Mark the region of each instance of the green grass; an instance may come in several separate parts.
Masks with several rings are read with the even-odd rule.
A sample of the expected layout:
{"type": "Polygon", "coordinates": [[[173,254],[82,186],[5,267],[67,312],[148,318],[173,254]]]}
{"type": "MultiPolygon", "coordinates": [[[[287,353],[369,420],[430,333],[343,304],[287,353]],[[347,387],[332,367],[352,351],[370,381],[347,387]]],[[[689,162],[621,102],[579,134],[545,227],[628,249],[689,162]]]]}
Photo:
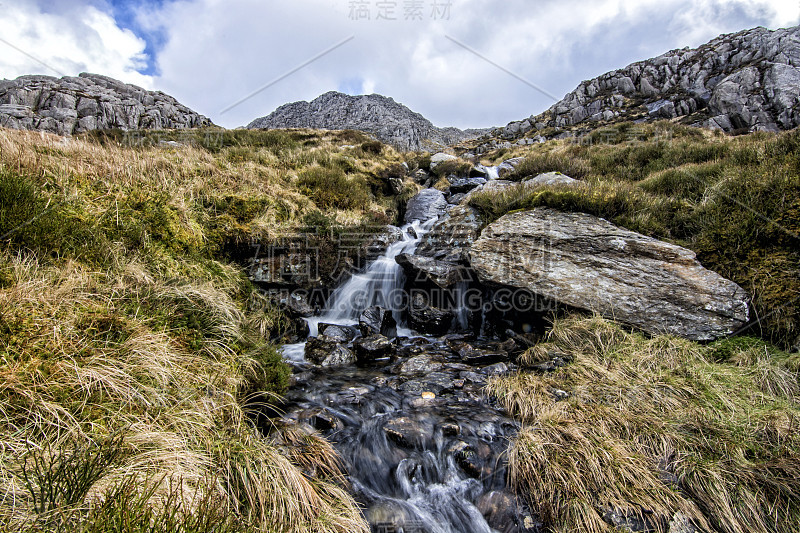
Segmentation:
{"type": "Polygon", "coordinates": [[[579,186],[549,186],[533,189],[521,185],[506,192],[474,194],[470,203],[480,210],[487,224],[511,211],[546,206],[566,211],[584,212],[605,218],[617,225],[693,249],[704,266],[738,283],[753,297],[755,316],[760,321],[747,333],[759,335],[786,348],[796,345],[800,340],[800,135],[797,131],[778,134],[756,134],[734,138],[704,134],[701,130],[669,124],[657,123],[638,127],[624,124],[593,134],[606,142],[602,144],[572,144],[557,140],[534,147],[511,178],[518,180],[547,171],[559,171],[583,181],[579,186]],[[638,132],[631,141],[632,130],[638,132]]]}
{"type": "Polygon", "coordinates": [[[353,132],[268,131],[260,132],[201,130],[186,132],[98,133],[64,143],[57,137],[0,129],[0,440],[0,529],[42,531],[207,531],[356,532],[368,529],[354,501],[344,489],[336,456],[329,444],[313,433],[301,436],[292,428],[277,428],[266,436],[254,426],[252,415],[288,387],[289,369],[270,340],[281,337],[292,324],[278,306],[247,279],[244,268],[255,245],[268,246],[284,233],[300,229],[312,218],[325,220],[329,231],[318,233],[318,247],[331,249],[338,230],[368,234],[366,221],[389,222],[397,211],[395,200],[370,189],[369,182],[403,158],[391,148],[360,147],[369,140],[353,132]],[[177,147],[160,144],[165,138],[183,143],[177,147]]]}

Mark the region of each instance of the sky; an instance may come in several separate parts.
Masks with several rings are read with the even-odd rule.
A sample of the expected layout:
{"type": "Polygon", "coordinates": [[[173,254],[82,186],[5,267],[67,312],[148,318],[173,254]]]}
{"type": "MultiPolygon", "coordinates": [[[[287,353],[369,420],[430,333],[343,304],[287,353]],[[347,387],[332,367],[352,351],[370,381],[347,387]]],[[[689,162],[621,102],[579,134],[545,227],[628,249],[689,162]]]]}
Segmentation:
{"type": "Polygon", "coordinates": [[[90,71],[166,93],[228,129],[244,125],[286,103],[312,99],[332,89],[350,94],[384,94],[424,115],[438,126],[475,127],[500,126],[544,111],[586,79],[677,48],[696,47],[721,34],[759,26],[775,29],[800,24],[800,0],[140,0],[0,0],[0,79],[28,74],[69,75],[90,71]]]}

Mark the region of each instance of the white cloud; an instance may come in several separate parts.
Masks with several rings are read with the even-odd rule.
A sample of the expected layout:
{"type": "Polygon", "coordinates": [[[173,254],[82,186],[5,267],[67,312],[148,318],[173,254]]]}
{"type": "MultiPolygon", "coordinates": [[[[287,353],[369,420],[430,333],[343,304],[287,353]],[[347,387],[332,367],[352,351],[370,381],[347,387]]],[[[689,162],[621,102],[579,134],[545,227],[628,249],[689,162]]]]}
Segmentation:
{"type": "MultiPolygon", "coordinates": [[[[760,25],[775,28],[797,24],[800,7],[795,0],[509,0],[489,3],[485,0],[453,0],[449,20],[432,20],[430,9],[434,0],[425,0],[422,20],[404,20],[404,1],[397,0],[396,21],[376,20],[377,0],[369,0],[371,20],[350,20],[348,0],[176,0],[163,3],[145,2],[138,9],[137,23],[147,31],[157,32],[165,38],[154,59],[160,73],[152,79],[137,73],[145,43],[129,31],[121,30],[103,9],[78,6],[98,0],[62,0],[74,8],[51,13],[27,3],[0,15],[0,37],[18,41],[51,65],[72,74],[80,70],[91,70],[162,90],[226,127],[241,126],[287,102],[312,99],[329,90],[376,92],[390,96],[442,126],[475,127],[497,125],[543,111],[553,100],[445,37],[450,35],[504,68],[561,98],[582,80],[674,48],[699,45],[718,35],[760,25]],[[221,111],[350,35],[353,40],[271,86],[227,112],[221,111]]],[[[15,74],[44,71],[25,57],[12,60],[0,54],[0,71],[15,74]]]]}
{"type": "Polygon", "coordinates": [[[134,83],[148,88],[152,86],[152,78],[138,73],[144,66],[144,54],[145,42],[130,31],[119,28],[112,16],[94,6],[73,2],[64,2],[54,8],[52,4],[46,7],[34,1],[22,0],[9,4],[3,2],[0,18],[0,37],[4,42],[0,42],[0,77],[11,78],[26,74],[69,75],[73,76],[85,71],[107,75],[129,83],[134,83]]]}

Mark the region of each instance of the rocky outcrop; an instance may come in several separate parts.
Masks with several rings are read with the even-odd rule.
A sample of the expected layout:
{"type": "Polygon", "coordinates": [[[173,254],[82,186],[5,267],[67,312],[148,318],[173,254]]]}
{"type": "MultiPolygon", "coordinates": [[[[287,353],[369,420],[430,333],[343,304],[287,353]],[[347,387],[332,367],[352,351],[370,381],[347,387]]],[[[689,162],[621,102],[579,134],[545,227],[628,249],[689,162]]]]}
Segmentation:
{"type": "Polygon", "coordinates": [[[193,111],[170,96],[158,91],[150,91],[100,75],[83,73],[76,77],[58,78],[40,75],[22,76],[14,80],[0,80],[0,126],[17,129],[45,131],[63,135],[69,135],[88,131],[117,128],[124,130],[157,129],[182,129],[213,125],[210,119],[193,111]]]}
{"type": "Polygon", "coordinates": [[[408,201],[405,216],[405,222],[410,223],[416,220],[424,222],[440,216],[446,212],[448,204],[443,193],[436,189],[431,188],[423,190],[408,201]]]}
{"type": "Polygon", "coordinates": [[[737,285],[702,267],[692,251],[620,228],[602,219],[582,213],[564,213],[548,208],[537,208],[531,211],[508,214],[488,226],[470,249],[471,265],[481,282],[526,289],[537,295],[577,308],[596,311],[609,318],[632,325],[652,334],[669,333],[695,340],[705,341],[729,335],[745,324],[748,318],[747,294],[737,285]]]}
{"type": "Polygon", "coordinates": [[[452,263],[462,263],[466,261],[467,251],[474,241],[478,238],[480,229],[483,222],[477,210],[467,205],[459,205],[449,209],[446,215],[440,219],[422,239],[415,253],[419,256],[428,257],[452,263]]]}
{"type": "Polygon", "coordinates": [[[721,36],[696,49],[673,50],[655,58],[635,63],[583,83],[544,113],[511,123],[492,134],[502,139],[534,141],[531,137],[543,130],[549,130],[551,136],[577,125],[591,126],[623,120],[646,121],[661,119],[674,119],[686,124],[721,129],[725,131],[772,131],[794,128],[800,124],[800,27],[771,31],[761,27],[721,36]]]}
{"type": "Polygon", "coordinates": [[[352,96],[333,91],[322,95],[310,102],[302,101],[283,105],[267,116],[255,119],[246,128],[253,129],[303,128],[338,130],[345,129],[352,129],[366,132],[381,141],[403,150],[427,150],[432,151],[483,135],[490,130],[460,130],[456,128],[438,128],[422,116],[390,98],[376,94],[352,96]]]}

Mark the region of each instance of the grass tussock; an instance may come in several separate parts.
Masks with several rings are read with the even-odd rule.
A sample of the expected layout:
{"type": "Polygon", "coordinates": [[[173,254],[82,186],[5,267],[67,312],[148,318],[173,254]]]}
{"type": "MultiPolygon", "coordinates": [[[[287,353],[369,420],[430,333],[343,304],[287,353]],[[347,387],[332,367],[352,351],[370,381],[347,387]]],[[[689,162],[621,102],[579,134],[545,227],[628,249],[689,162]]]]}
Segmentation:
{"type": "Polygon", "coordinates": [[[230,252],[236,243],[265,242],[285,228],[294,229],[316,218],[331,226],[344,218],[356,226],[373,217],[389,218],[394,205],[367,185],[390,163],[401,157],[389,147],[362,146],[370,140],[352,132],[153,132],[138,134],[111,132],[66,140],[46,134],[0,130],[0,497],[0,530],[104,532],[108,531],[229,532],[250,531],[311,532],[368,531],[358,507],[346,491],[334,450],[317,436],[279,427],[266,436],[255,427],[259,408],[287,387],[289,370],[270,341],[289,325],[281,310],[251,284],[230,252]],[[321,201],[314,189],[297,185],[310,171],[345,179],[341,187],[361,186],[365,194],[358,205],[321,201]]]}
{"type": "Polygon", "coordinates": [[[695,251],[703,265],[738,283],[752,296],[755,320],[748,332],[789,349],[800,344],[800,155],[800,134],[796,131],[774,134],[761,133],[731,138],[669,123],[657,123],[648,125],[622,124],[594,132],[577,144],[570,141],[552,141],[504,155],[527,156],[510,179],[522,181],[541,172],[560,171],[582,181],[578,186],[555,185],[533,188],[522,184],[501,193],[475,193],[469,203],[480,210],[488,224],[508,212],[542,206],[597,215],[628,229],[679,244],[695,251]]]}
{"type": "Polygon", "coordinates": [[[549,374],[522,374],[492,379],[488,389],[524,426],[509,451],[509,465],[513,482],[555,531],[610,531],[620,517],[645,524],[654,531],[666,531],[675,517],[687,518],[703,531],[740,532],[788,532],[800,529],[800,440],[797,435],[798,377],[796,366],[789,355],[756,339],[732,339],[705,346],[668,336],[646,338],[601,319],[572,317],[556,321],[547,341],[524,354],[523,362],[536,363],[556,351],[572,363],[549,374]]]}

